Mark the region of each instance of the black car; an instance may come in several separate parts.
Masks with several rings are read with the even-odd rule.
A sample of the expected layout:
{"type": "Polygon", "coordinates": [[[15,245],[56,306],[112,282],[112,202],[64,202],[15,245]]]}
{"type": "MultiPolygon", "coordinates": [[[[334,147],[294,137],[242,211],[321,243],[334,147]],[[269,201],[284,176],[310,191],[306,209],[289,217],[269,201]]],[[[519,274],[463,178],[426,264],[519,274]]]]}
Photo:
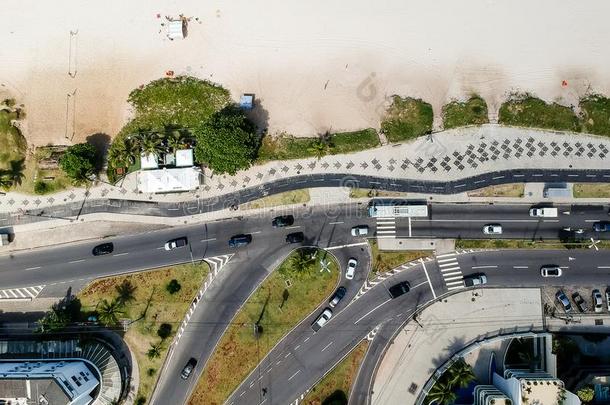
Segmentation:
{"type": "Polygon", "coordinates": [[[338,304],[345,295],[347,291],[345,287],[342,286],[338,288],[329,301],[329,305],[332,309],[333,308],[338,304]]]}
{"type": "Polygon", "coordinates": [[[593,230],[596,232],[610,232],[610,222],[605,221],[601,221],[593,224],[593,230]]]}
{"type": "Polygon", "coordinates": [[[275,228],[290,226],[294,224],[294,217],[291,215],[283,215],[285,216],[281,216],[275,217],[272,221],[272,226],[275,228]]]}
{"type": "Polygon", "coordinates": [[[197,363],[197,360],[193,358],[190,358],[182,370],[181,374],[181,378],[185,380],[188,379],[193,370],[197,363]]]}
{"type": "Polygon", "coordinates": [[[286,237],[286,242],[289,243],[300,243],[304,241],[304,236],[303,232],[296,232],[294,233],[288,234],[286,237]]]}
{"type": "Polygon", "coordinates": [[[229,246],[233,248],[239,247],[246,246],[252,241],[252,236],[249,234],[243,234],[239,235],[235,235],[229,239],[229,246]]]}
{"type": "Polygon", "coordinates": [[[585,301],[581,295],[577,292],[572,293],[572,298],[576,305],[579,310],[583,313],[588,311],[588,307],[585,301]]]}
{"type": "Polygon", "coordinates": [[[93,248],[92,253],[94,256],[98,256],[105,255],[112,253],[114,249],[113,243],[109,242],[108,243],[104,243],[96,246],[93,248]]]}
{"type": "Polygon", "coordinates": [[[390,294],[392,298],[396,298],[410,291],[410,283],[406,281],[404,281],[399,283],[392,286],[388,289],[390,294]]]}

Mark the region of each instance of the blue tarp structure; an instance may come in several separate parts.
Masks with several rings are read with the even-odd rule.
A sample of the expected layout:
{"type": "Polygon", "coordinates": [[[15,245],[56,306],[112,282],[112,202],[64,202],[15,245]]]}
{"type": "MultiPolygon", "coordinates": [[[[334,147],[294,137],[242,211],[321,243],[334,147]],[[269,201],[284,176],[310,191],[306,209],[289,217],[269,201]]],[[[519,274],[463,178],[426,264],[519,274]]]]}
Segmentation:
{"type": "Polygon", "coordinates": [[[241,96],[240,101],[240,108],[247,110],[249,110],[253,108],[254,104],[254,95],[252,94],[245,94],[241,96]]]}

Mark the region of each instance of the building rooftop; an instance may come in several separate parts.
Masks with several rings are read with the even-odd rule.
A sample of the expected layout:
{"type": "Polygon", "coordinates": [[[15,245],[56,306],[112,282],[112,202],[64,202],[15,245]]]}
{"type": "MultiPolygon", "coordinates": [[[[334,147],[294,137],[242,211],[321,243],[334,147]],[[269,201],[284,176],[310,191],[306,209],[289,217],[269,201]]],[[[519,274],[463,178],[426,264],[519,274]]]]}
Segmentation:
{"type": "Polygon", "coordinates": [[[201,172],[197,168],[191,167],[180,168],[139,171],[137,174],[137,187],[140,192],[149,193],[161,193],[191,191],[197,189],[200,185],[200,176],[201,172]]]}

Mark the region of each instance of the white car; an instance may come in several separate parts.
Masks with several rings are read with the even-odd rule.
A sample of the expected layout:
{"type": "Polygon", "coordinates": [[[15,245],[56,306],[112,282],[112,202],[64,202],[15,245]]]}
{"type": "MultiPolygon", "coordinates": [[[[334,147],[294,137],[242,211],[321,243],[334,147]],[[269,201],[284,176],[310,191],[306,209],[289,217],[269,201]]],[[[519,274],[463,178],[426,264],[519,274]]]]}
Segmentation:
{"type": "Polygon", "coordinates": [[[354,236],[359,237],[368,235],[368,233],[369,229],[367,225],[360,225],[353,227],[351,230],[351,235],[354,236]]]}
{"type": "Polygon", "coordinates": [[[322,313],[316,320],[313,325],[318,327],[313,329],[317,331],[320,327],[321,328],[329,321],[332,316],[332,311],[328,308],[326,308],[322,313]]]}
{"type": "Polygon", "coordinates": [[[358,261],[354,258],[350,258],[348,261],[347,266],[346,273],[345,275],[346,279],[350,280],[354,278],[356,268],[358,261]]]}
{"type": "Polygon", "coordinates": [[[607,290],[605,294],[606,295],[606,299],[607,307],[608,311],[610,311],[610,290],[607,290]]]}
{"type": "Polygon", "coordinates": [[[542,278],[543,277],[561,277],[562,275],[562,271],[560,267],[556,266],[542,266],[540,270],[542,278]]]}
{"type": "Polygon", "coordinates": [[[502,226],[499,224],[488,224],[483,227],[483,233],[489,235],[497,235],[502,234],[502,226]]]}
{"type": "Polygon", "coordinates": [[[603,311],[603,300],[601,292],[597,289],[592,290],[592,298],[594,310],[597,314],[598,313],[603,311]]]}

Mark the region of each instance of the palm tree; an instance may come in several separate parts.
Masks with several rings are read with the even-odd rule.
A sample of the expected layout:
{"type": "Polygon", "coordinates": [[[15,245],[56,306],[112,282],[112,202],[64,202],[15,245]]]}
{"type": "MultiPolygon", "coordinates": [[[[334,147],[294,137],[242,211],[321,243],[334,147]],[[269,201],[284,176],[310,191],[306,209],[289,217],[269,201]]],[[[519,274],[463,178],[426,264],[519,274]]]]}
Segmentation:
{"type": "Polygon", "coordinates": [[[323,139],[319,139],[315,141],[314,141],[310,147],[309,146],[308,151],[314,155],[318,160],[320,159],[327,154],[328,148],[329,150],[329,146],[323,139]]]}
{"type": "Polygon", "coordinates": [[[293,267],[296,271],[301,272],[305,271],[310,264],[315,260],[315,252],[313,255],[311,250],[307,249],[300,249],[295,252],[295,254],[291,259],[291,263],[293,267]]]}
{"type": "Polygon", "coordinates": [[[152,132],[141,132],[130,139],[133,139],[135,144],[139,147],[141,153],[146,155],[153,154],[156,156],[158,156],[166,150],[162,143],[162,139],[158,133],[152,132]]]}
{"type": "Polygon", "coordinates": [[[427,403],[430,404],[434,403],[440,405],[448,405],[454,402],[457,398],[457,394],[453,392],[453,386],[448,382],[437,380],[430,390],[427,395],[427,403]]]}
{"type": "Polygon", "coordinates": [[[7,190],[13,185],[13,181],[12,180],[8,175],[8,171],[7,171],[0,169],[0,188],[7,190]]]}
{"type": "Polygon", "coordinates": [[[137,154],[137,149],[135,146],[135,142],[132,142],[131,139],[126,139],[113,144],[108,153],[108,159],[114,167],[125,167],[129,166],[135,162],[135,157],[137,154]]]}
{"type": "Polygon", "coordinates": [[[125,304],[134,300],[134,293],[137,287],[132,284],[129,280],[125,279],[121,284],[115,287],[119,295],[117,300],[121,305],[125,305],[125,304]]]}
{"type": "Polygon", "coordinates": [[[185,148],[187,144],[187,132],[177,129],[170,127],[165,127],[165,138],[167,141],[167,145],[169,149],[173,154],[176,150],[185,148]]]}
{"type": "Polygon", "coordinates": [[[97,311],[98,313],[100,322],[107,326],[110,325],[114,325],[118,323],[118,317],[124,313],[121,303],[115,299],[110,302],[109,303],[105,298],[101,303],[97,311]]]}
{"type": "Polygon", "coordinates": [[[160,357],[161,351],[161,345],[160,343],[158,344],[151,344],[149,349],[147,352],[147,357],[150,359],[156,358],[160,357]]]}
{"type": "Polygon", "coordinates": [[[24,173],[25,165],[24,166],[25,159],[21,159],[15,160],[10,161],[10,170],[6,171],[6,175],[11,183],[11,185],[20,185],[25,177],[24,173]]]}
{"type": "Polygon", "coordinates": [[[448,379],[449,383],[453,386],[466,387],[476,378],[473,372],[472,367],[468,364],[462,359],[460,359],[451,366],[447,371],[449,374],[448,379]]]}

